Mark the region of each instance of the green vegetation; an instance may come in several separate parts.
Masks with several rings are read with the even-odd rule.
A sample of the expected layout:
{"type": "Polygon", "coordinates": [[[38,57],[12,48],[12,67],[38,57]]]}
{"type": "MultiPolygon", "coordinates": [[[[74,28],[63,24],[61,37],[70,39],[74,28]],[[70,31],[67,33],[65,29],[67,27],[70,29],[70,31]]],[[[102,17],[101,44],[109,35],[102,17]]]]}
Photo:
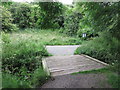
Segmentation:
{"type": "Polygon", "coordinates": [[[39,85],[43,84],[46,80],[48,76],[47,76],[43,70],[41,65],[41,61],[42,57],[46,56],[50,56],[49,55],[43,45],[39,42],[34,41],[29,39],[30,40],[23,40],[19,38],[19,39],[15,37],[13,38],[8,34],[2,33],[2,46],[3,44],[2,53],[2,68],[3,78],[2,78],[4,82],[3,83],[3,88],[7,88],[11,86],[11,87],[18,88],[23,87],[21,88],[33,87],[35,85],[39,85]],[[40,80],[38,78],[39,75],[39,78],[43,78],[40,80]],[[13,42],[14,40],[19,40],[14,42],[13,42]],[[38,72],[39,71],[41,72],[38,72]]]}
{"type": "Polygon", "coordinates": [[[14,31],[18,29],[16,25],[11,22],[13,21],[11,13],[9,12],[7,8],[5,8],[2,6],[0,6],[0,12],[2,12],[1,16],[0,21],[2,21],[2,29],[1,30],[5,32],[9,32],[14,31]]]}
{"type": "Polygon", "coordinates": [[[16,76],[11,74],[3,73],[2,76],[3,74],[2,79],[3,77],[2,84],[3,84],[2,88],[11,88],[9,87],[14,88],[19,88],[23,87],[26,88],[30,88],[32,86],[29,86],[29,85],[26,81],[20,80],[20,78],[16,76]]]}
{"type": "MultiPolygon", "coordinates": [[[[41,61],[42,57],[49,56],[44,46],[47,45],[71,45],[82,44],[82,46],[78,48],[75,52],[75,54],[86,54],[92,57],[96,58],[100,60],[108,63],[112,65],[112,69],[116,72],[120,72],[118,68],[119,64],[120,50],[119,45],[120,47],[120,31],[118,27],[119,15],[119,6],[120,6],[118,2],[77,2],[72,6],[63,5],[62,3],[58,2],[54,2],[51,0],[51,2],[45,2],[47,3],[40,2],[38,3],[34,2],[30,3],[4,2],[0,3],[0,11],[2,12],[0,20],[2,21],[2,30],[1,34],[2,38],[1,44],[3,52],[0,52],[2,55],[2,61],[3,83],[4,88],[10,87],[14,87],[18,88],[21,87],[25,88],[30,87],[34,87],[39,84],[40,86],[45,82],[48,77],[45,73],[42,68],[41,61]]],[[[113,80],[111,77],[115,77],[113,74],[109,79],[112,84],[116,87],[117,82],[117,78],[113,80]]]]}
{"type": "Polygon", "coordinates": [[[110,72],[108,68],[104,68],[100,69],[92,70],[88,71],[84,71],[72,73],[72,75],[79,74],[83,74],[96,73],[101,73],[110,72]]]}
{"type": "Polygon", "coordinates": [[[109,36],[106,36],[106,33],[101,33],[103,34],[99,37],[93,39],[93,40],[86,42],[80,47],[75,51],[75,54],[86,54],[93,57],[105,62],[110,63],[108,64],[117,63],[119,59],[120,54],[119,56],[119,50],[118,45],[120,45],[120,42],[119,44],[118,39],[114,38],[115,37],[109,38],[109,36]],[[109,41],[105,40],[108,39],[109,39],[109,41]]]}
{"type": "Polygon", "coordinates": [[[78,45],[82,43],[82,40],[80,38],[74,37],[70,37],[64,34],[60,33],[59,32],[56,28],[56,30],[49,30],[51,29],[47,30],[33,29],[26,29],[22,31],[15,33],[17,32],[10,34],[12,40],[11,41],[15,43],[15,42],[19,41],[19,39],[24,41],[25,40],[29,40],[41,43],[43,45],[76,45],[76,44],[78,45]],[[15,38],[17,39],[14,39],[15,38]]]}
{"type": "Polygon", "coordinates": [[[63,4],[59,2],[60,3],[56,2],[39,2],[39,5],[41,9],[42,14],[43,12],[42,17],[42,18],[41,22],[42,20],[41,24],[41,28],[44,29],[48,29],[53,28],[51,29],[59,28],[59,25],[57,21],[55,20],[60,19],[58,17],[62,14],[64,13],[64,5],[63,4]]]}
{"type": "MultiPolygon", "coordinates": [[[[84,21],[83,23],[89,27],[91,26],[94,31],[94,32],[98,32],[98,37],[94,38],[92,39],[94,40],[88,41],[89,42],[83,44],[81,48],[80,46],[76,51],[75,54],[86,54],[108,63],[110,64],[114,64],[119,63],[120,51],[119,47],[120,45],[119,35],[118,34],[120,33],[118,27],[118,9],[117,9],[119,5],[118,5],[117,1],[116,3],[106,2],[108,3],[103,3],[89,2],[91,3],[85,2],[87,3],[78,3],[77,6],[80,11],[83,11],[84,15],[88,17],[86,17],[85,16],[84,21]],[[81,7],[85,7],[83,8],[81,10],[81,7]],[[113,12],[114,10],[114,14],[113,12]],[[90,23],[87,23],[88,22],[90,23]]],[[[118,70],[117,67],[116,70],[118,70]]]]}
{"type": "Polygon", "coordinates": [[[31,72],[33,73],[27,72],[22,69],[22,76],[20,73],[18,77],[18,75],[8,74],[8,72],[6,73],[3,72],[2,75],[3,76],[2,79],[2,88],[35,88],[37,86],[43,85],[49,78],[50,77],[46,75],[46,74],[41,67],[37,68],[34,72],[31,72]]]}
{"type": "Polygon", "coordinates": [[[75,11],[71,12],[71,13],[66,15],[66,17],[64,25],[65,25],[63,33],[65,33],[70,36],[76,36],[77,34],[77,32],[79,28],[79,24],[81,17],[82,19],[82,14],[77,12],[73,12],[75,11]]]}
{"type": "Polygon", "coordinates": [[[118,75],[114,73],[109,73],[111,74],[108,74],[107,78],[108,76],[108,83],[114,88],[119,88],[120,90],[120,79],[119,75],[118,75]]]}
{"type": "MultiPolygon", "coordinates": [[[[35,23],[38,21],[35,21],[35,16],[40,16],[40,14],[37,14],[39,13],[38,9],[40,9],[33,5],[32,7],[30,4],[24,3],[15,3],[11,5],[9,9],[12,14],[13,22],[13,23],[18,25],[19,28],[30,28],[35,26],[35,23]],[[33,14],[35,14],[36,12],[36,15],[33,14]]],[[[36,17],[39,18],[41,17],[36,17]]]]}

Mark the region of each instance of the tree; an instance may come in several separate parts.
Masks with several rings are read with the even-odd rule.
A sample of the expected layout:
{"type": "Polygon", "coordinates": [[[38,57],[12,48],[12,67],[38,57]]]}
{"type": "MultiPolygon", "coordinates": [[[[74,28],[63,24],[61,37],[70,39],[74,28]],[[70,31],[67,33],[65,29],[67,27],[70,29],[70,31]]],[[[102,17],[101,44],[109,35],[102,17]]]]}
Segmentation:
{"type": "Polygon", "coordinates": [[[113,35],[115,37],[120,38],[119,33],[120,35],[120,30],[118,28],[119,10],[118,12],[119,8],[119,5],[118,4],[120,3],[116,2],[98,2],[100,3],[96,2],[88,2],[84,3],[86,2],[83,3],[79,2],[81,3],[77,3],[78,8],[79,6],[78,10],[79,8],[85,15],[85,17],[83,18],[85,18],[83,22],[85,23],[83,24],[86,24],[90,26],[96,31],[98,32],[99,31],[107,31],[113,35]]]}
{"type": "Polygon", "coordinates": [[[9,32],[14,31],[18,29],[16,25],[12,23],[13,20],[11,14],[8,10],[8,9],[3,6],[0,6],[0,10],[2,13],[0,16],[0,18],[1,16],[0,21],[2,21],[2,31],[7,32],[9,32]]]}
{"type": "Polygon", "coordinates": [[[64,8],[62,4],[63,3],[55,2],[39,2],[39,6],[40,6],[42,11],[44,12],[43,16],[43,20],[41,24],[42,28],[46,28],[44,29],[49,28],[55,28],[56,26],[56,24],[54,22],[55,18],[56,18],[61,14],[63,13],[63,8],[64,8]]]}
{"type": "Polygon", "coordinates": [[[31,16],[31,6],[29,4],[25,3],[14,3],[16,4],[12,4],[10,10],[12,14],[13,19],[14,17],[13,23],[17,24],[20,28],[28,28],[33,27],[31,26],[35,24],[33,23],[34,21],[34,20],[31,16]]]}

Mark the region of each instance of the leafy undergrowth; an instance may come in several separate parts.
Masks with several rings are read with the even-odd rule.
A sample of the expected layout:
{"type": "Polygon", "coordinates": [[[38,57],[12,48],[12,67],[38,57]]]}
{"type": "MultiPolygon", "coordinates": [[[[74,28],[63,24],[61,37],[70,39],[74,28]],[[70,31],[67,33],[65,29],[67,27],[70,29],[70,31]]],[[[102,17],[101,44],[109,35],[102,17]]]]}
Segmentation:
{"type": "Polygon", "coordinates": [[[25,71],[23,71],[21,72],[25,74],[23,75],[18,74],[20,75],[16,75],[8,73],[3,72],[2,77],[3,78],[2,81],[2,88],[35,88],[35,87],[43,85],[49,78],[49,75],[48,77],[44,71],[43,71],[42,67],[37,68],[33,73],[28,73],[25,71]]]}
{"type": "Polygon", "coordinates": [[[36,87],[38,85],[42,85],[48,78],[48,77],[44,71],[42,67],[41,61],[43,56],[44,57],[49,56],[49,54],[42,44],[40,42],[36,42],[35,40],[26,39],[24,40],[19,38],[19,40],[15,37],[11,39],[11,36],[8,34],[2,33],[2,66],[2,77],[3,75],[2,82],[2,87],[5,88],[29,88],[36,87]]]}
{"type": "Polygon", "coordinates": [[[11,36],[11,40],[15,40],[12,42],[16,42],[20,40],[18,39],[23,40],[29,40],[38,42],[44,45],[78,45],[82,43],[82,40],[79,38],[75,37],[71,37],[64,35],[66,34],[60,33],[59,34],[59,30],[47,30],[33,29],[26,29],[24,30],[22,32],[22,30],[18,32],[10,34],[11,36]]]}

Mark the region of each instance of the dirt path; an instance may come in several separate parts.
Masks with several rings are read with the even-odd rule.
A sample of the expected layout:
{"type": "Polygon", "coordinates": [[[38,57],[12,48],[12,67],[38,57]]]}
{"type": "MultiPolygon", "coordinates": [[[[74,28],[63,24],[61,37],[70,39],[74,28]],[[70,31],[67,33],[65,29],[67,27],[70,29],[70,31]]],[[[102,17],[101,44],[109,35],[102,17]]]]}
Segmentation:
{"type": "Polygon", "coordinates": [[[42,86],[42,88],[111,88],[111,86],[107,83],[106,76],[107,75],[101,74],[77,74],[75,75],[67,75],[59,76],[55,76],[53,80],[49,80],[47,83],[42,86]]]}

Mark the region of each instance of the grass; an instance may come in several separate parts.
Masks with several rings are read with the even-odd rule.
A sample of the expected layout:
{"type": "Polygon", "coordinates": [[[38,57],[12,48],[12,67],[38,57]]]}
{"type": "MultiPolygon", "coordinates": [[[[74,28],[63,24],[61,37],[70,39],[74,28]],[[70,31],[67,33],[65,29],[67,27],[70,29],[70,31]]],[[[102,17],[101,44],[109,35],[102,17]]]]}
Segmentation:
{"type": "Polygon", "coordinates": [[[111,85],[113,89],[114,88],[119,88],[120,90],[120,77],[117,73],[116,71],[115,73],[111,67],[106,67],[108,68],[96,69],[97,70],[84,71],[72,73],[72,75],[81,74],[105,74],[107,78],[107,83],[111,85]]]}
{"type": "Polygon", "coordinates": [[[65,34],[61,33],[60,34],[58,30],[53,30],[55,31],[51,30],[47,30],[33,29],[25,29],[25,30],[18,32],[17,32],[10,34],[10,35],[12,42],[17,42],[20,40],[18,39],[23,40],[29,40],[39,42],[44,45],[78,45],[82,43],[82,42],[79,38],[66,36],[65,34]]]}
{"type": "Polygon", "coordinates": [[[72,73],[72,75],[79,74],[83,74],[96,73],[104,73],[109,72],[109,69],[107,68],[101,68],[103,69],[98,69],[86,71],[84,71],[72,73]]]}

